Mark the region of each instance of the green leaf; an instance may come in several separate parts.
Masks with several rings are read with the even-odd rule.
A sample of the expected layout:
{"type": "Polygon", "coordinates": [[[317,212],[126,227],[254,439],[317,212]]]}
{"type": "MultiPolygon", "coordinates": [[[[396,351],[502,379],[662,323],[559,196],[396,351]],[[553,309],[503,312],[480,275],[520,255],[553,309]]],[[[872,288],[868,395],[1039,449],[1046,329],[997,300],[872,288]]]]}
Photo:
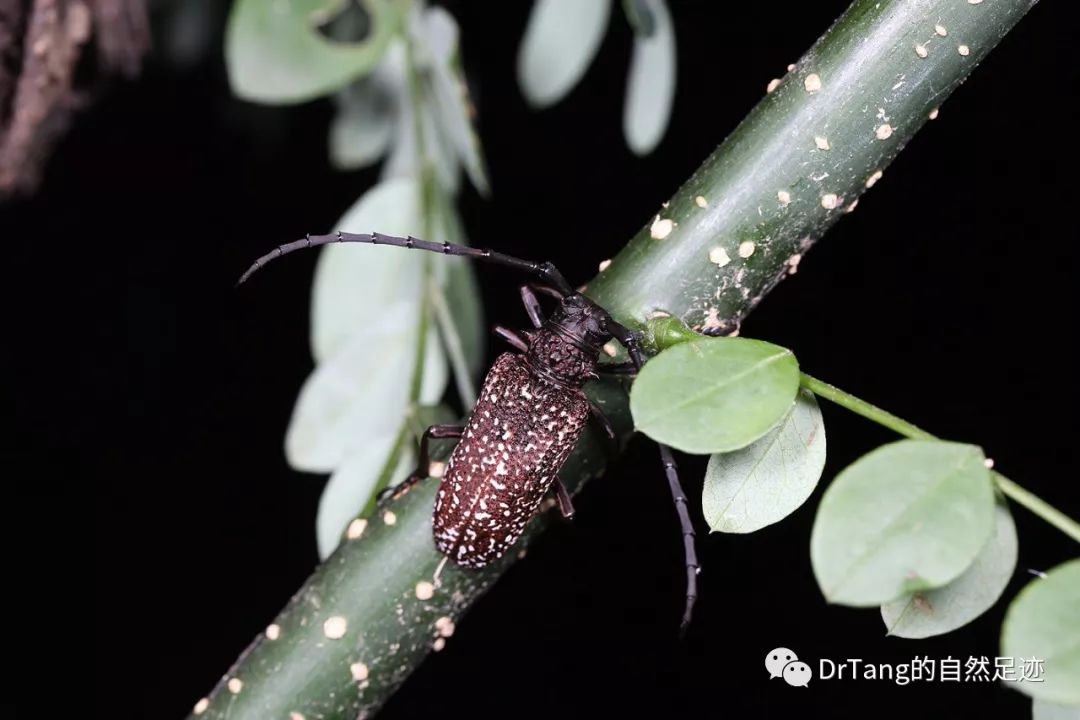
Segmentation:
{"type": "Polygon", "coordinates": [[[304,102],[332,92],[369,72],[376,66],[399,27],[401,4],[384,0],[360,0],[370,20],[368,35],[359,43],[336,43],[323,37],[316,28],[330,18],[343,4],[337,0],[236,0],[230,14],[226,31],[225,54],[229,78],[234,93],[244,99],[271,104],[282,104],[304,102]]]}
{"type": "Polygon", "coordinates": [[[1033,720],[1080,720],[1080,705],[1074,704],[1067,705],[1054,703],[1039,699],[1034,699],[1032,706],[1032,714],[1033,720]]]}
{"type": "Polygon", "coordinates": [[[812,393],[800,392],[793,407],[779,425],[758,440],[739,450],[711,456],[707,467],[703,492],[703,513],[712,531],[731,533],[749,533],[779,521],[802,505],[818,483],[824,467],[826,455],[826,439],[821,412],[812,393]]]}
{"type": "Polygon", "coordinates": [[[662,0],[644,0],[643,4],[651,21],[649,35],[638,34],[635,39],[628,79],[623,121],[624,133],[630,149],[637,155],[645,155],[652,151],[661,140],[669,122],[676,87],[676,45],[674,27],[666,3],[662,0]]]}
{"type": "MultiPolygon", "coordinates": [[[[363,509],[374,492],[381,472],[392,454],[399,437],[399,430],[388,425],[375,435],[371,436],[346,459],[331,476],[320,498],[316,520],[316,534],[319,557],[324,560],[336,549],[348,525],[363,509]]],[[[406,442],[390,478],[390,485],[395,485],[408,476],[415,466],[416,460],[412,442],[406,442]]]]}
{"type": "Polygon", "coordinates": [[[938,441],[903,440],[873,450],[842,471],[826,491],[819,506],[811,538],[811,562],[819,585],[828,602],[860,607],[888,603],[906,593],[939,587],[953,580],[971,565],[993,530],[994,506],[992,483],[982,450],[976,446],[938,441]]]}
{"type": "Polygon", "coordinates": [[[1013,574],[1017,560],[1018,544],[1015,526],[1007,507],[1003,503],[996,506],[994,532],[970,567],[954,580],[939,588],[906,595],[881,607],[882,618],[890,635],[907,638],[923,638],[947,633],[965,625],[984,613],[999,599],[1013,574]]]}
{"type": "Polygon", "coordinates": [[[1044,661],[1044,682],[1013,682],[1010,686],[1041,700],[1072,705],[1080,703],[1080,558],[1057,566],[1043,577],[1033,580],[1014,599],[1007,612],[1002,630],[1001,655],[1015,658],[1018,664],[1022,658],[1035,658],[1044,661]]]}
{"type": "Polygon", "coordinates": [[[611,0],[536,0],[533,7],[519,52],[517,63],[518,82],[527,101],[534,107],[547,107],[559,101],[579,82],[598,51],[609,21],[611,0]]]}
{"type": "Polygon", "coordinates": [[[389,50],[377,69],[368,77],[353,83],[336,95],[337,112],[331,123],[328,138],[329,157],[336,168],[344,170],[360,169],[376,162],[387,152],[395,131],[395,111],[400,88],[395,86],[394,69],[389,61],[393,55],[401,56],[389,50]]]}
{"type": "Polygon", "coordinates": [[[792,406],[799,386],[798,363],[789,350],[765,342],[740,338],[703,338],[665,350],[647,362],[631,387],[631,411],[637,429],[655,440],[686,452],[702,454],[728,452],[745,446],[761,437],[780,422],[792,406]]]}
{"type": "MultiPolygon", "coordinates": [[[[388,425],[397,427],[407,409],[417,347],[425,263],[434,257],[398,248],[343,244],[327,246],[319,259],[312,291],[312,352],[318,365],[301,390],[286,437],[286,455],[293,468],[315,472],[334,471],[354,452],[388,425]]],[[[421,225],[418,182],[407,177],[383,182],[368,191],[344,216],[336,228],[348,232],[370,232],[375,229],[389,234],[416,235],[421,225]]],[[[433,403],[442,397],[448,378],[445,357],[432,322],[426,339],[421,403],[433,403]]]]}
{"type": "Polygon", "coordinates": [[[479,139],[471,121],[471,105],[461,63],[458,25],[452,16],[441,7],[433,7],[425,12],[420,24],[425,38],[424,46],[429,54],[430,74],[429,101],[449,144],[463,164],[473,184],[481,194],[487,195],[490,191],[479,139]]]}

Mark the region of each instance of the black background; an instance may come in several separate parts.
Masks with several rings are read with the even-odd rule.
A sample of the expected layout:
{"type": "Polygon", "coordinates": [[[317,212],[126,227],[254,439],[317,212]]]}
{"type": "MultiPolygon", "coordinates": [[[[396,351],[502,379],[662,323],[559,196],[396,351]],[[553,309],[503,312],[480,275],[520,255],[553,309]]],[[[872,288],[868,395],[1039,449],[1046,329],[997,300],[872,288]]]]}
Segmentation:
{"type": "MultiPolygon", "coordinates": [[[[299,385],[310,370],[306,303],[315,254],[295,256],[240,294],[231,285],[250,259],[278,243],[328,228],[376,177],[376,172],[336,173],[325,158],[328,101],[284,109],[245,105],[229,94],[216,36],[210,56],[181,69],[156,56],[141,81],[110,88],[60,145],[37,196],[0,206],[7,327],[7,388],[18,428],[6,508],[18,541],[26,633],[60,634],[60,642],[35,642],[23,661],[39,680],[93,683],[89,696],[48,695],[47,705],[158,719],[182,717],[299,586],[316,562],[313,521],[323,478],[295,473],[283,462],[282,438],[299,385]]],[[[1076,65],[1064,1],[1035,7],[888,170],[884,178],[744,324],[743,333],[792,347],[804,368],[944,436],[979,442],[1007,475],[1076,516],[1074,331],[1076,65]]],[[[995,654],[1006,600],[963,630],[925,642],[887,638],[877,611],[826,606],[811,575],[807,542],[820,491],[787,521],[747,536],[701,535],[703,598],[686,642],[673,637],[683,586],[674,516],[652,447],[639,438],[617,468],[578,498],[576,522],[556,525],[464,620],[445,651],[429,659],[388,704],[382,717],[648,716],[759,717],[976,714],[1027,718],[1030,702],[1018,693],[991,685],[815,682],[803,690],[768,681],[762,658],[780,644],[809,659],[859,657],[880,662],[995,654]]],[[[624,146],[620,118],[631,35],[618,11],[596,62],[568,99],[544,113],[527,109],[512,70],[528,4],[454,2],[495,193],[489,202],[467,191],[460,202],[472,243],[555,261],[569,278],[586,281],[651,215],[845,6],[844,0],[808,3],[673,2],[679,40],[679,89],[667,138],[649,158],[637,160],[624,146]]],[[[1047,569],[1076,555],[1076,544],[1019,507],[1020,560],[1006,599],[1030,580],[1027,568],[1047,569]]],[[[875,426],[828,405],[828,477],[891,436],[875,426]]],[[[522,326],[513,277],[481,270],[489,321],[522,326]]],[[[688,490],[697,496],[704,463],[682,460],[688,490]]],[[[28,684],[7,691],[18,704],[41,703],[42,692],[28,684]]]]}

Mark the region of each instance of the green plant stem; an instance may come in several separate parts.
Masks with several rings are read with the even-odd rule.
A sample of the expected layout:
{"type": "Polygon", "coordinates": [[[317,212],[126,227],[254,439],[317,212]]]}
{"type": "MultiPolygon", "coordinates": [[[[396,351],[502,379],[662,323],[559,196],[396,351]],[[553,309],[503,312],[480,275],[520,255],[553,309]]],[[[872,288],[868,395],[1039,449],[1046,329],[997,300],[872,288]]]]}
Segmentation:
{"type": "MultiPolygon", "coordinates": [[[[815,394],[908,438],[923,440],[935,440],[939,438],[896,416],[832,385],[801,372],[801,386],[815,394]]],[[[1074,540],[1080,543],[1080,524],[1048,503],[998,472],[993,470],[992,475],[996,486],[1001,492],[1074,540]]]]}
{"type": "MultiPolygon", "coordinates": [[[[795,270],[803,254],[836,222],[974,67],[1032,6],[1031,0],[995,0],[974,5],[956,0],[857,0],[669,201],[648,214],[643,228],[588,287],[588,294],[617,318],[638,328],[660,309],[696,328],[719,329],[734,327],[783,278],[795,270]],[[815,149],[815,136],[825,134],[832,148],[828,152],[815,149]],[[934,36],[935,23],[948,29],[948,37],[934,36]],[[914,52],[918,43],[930,48],[925,58],[914,52]],[[878,129],[887,122],[891,133],[879,140],[878,129]],[[959,41],[969,46],[966,56],[956,52],[959,41]]],[[[299,716],[325,719],[371,717],[430,652],[442,648],[460,617],[538,537],[550,513],[541,513],[511,554],[478,572],[459,568],[436,552],[431,537],[431,515],[438,484],[427,481],[373,515],[318,568],[274,621],[272,634],[261,632],[199,707],[201,720],[258,720],[299,716]]],[[[590,432],[559,473],[573,492],[604,470],[604,447],[590,432]]],[[[587,390],[611,418],[623,439],[632,431],[624,387],[617,381],[590,384],[587,390]]],[[[493,663],[521,643],[516,634],[492,652],[493,663]]],[[[566,231],[552,222],[552,234],[566,231]]]]}

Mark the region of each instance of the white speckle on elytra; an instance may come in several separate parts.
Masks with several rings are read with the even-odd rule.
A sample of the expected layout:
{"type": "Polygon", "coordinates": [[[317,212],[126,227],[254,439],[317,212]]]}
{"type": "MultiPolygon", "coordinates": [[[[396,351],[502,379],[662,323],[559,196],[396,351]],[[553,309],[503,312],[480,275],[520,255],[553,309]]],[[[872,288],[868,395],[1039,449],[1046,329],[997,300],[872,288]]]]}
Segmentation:
{"type": "Polygon", "coordinates": [[[429,477],[439,479],[443,478],[446,468],[446,463],[441,461],[429,461],[428,471],[429,477]]]}
{"type": "Polygon", "coordinates": [[[453,620],[449,616],[444,616],[435,621],[435,628],[439,635],[443,637],[450,637],[455,633],[456,626],[453,620]]]}
{"type": "Polygon", "coordinates": [[[352,540],[360,538],[364,532],[367,526],[367,519],[356,518],[347,526],[346,535],[347,539],[352,540]]]}
{"type": "Polygon", "coordinates": [[[878,140],[886,140],[892,135],[893,129],[891,125],[887,123],[878,126],[875,131],[875,135],[878,140]]]}
{"type": "Polygon", "coordinates": [[[826,193],[821,196],[820,203],[823,208],[831,210],[836,208],[839,202],[838,196],[834,193],[826,193]]]}
{"type": "Polygon", "coordinates": [[[865,186],[867,189],[871,188],[881,179],[883,175],[883,171],[879,169],[869,176],[865,182],[865,186]]]}
{"type": "Polygon", "coordinates": [[[364,662],[357,662],[350,665],[350,672],[353,679],[358,682],[362,682],[368,679],[369,673],[369,668],[364,662]]]}
{"type": "Polygon", "coordinates": [[[970,48],[966,44],[962,44],[958,46],[958,53],[962,56],[968,56],[970,52],[970,48]]]}
{"type": "Polygon", "coordinates": [[[920,58],[927,58],[929,53],[927,47],[922,44],[915,44],[915,51],[916,55],[920,58]]]}
{"type": "Polygon", "coordinates": [[[280,631],[281,629],[279,625],[275,623],[276,624],[271,624],[266,628],[265,633],[266,637],[271,641],[276,640],[280,637],[280,631]]]}
{"type": "Polygon", "coordinates": [[[329,639],[341,639],[346,633],[348,625],[346,617],[341,616],[332,616],[323,623],[323,635],[329,639]]]}
{"type": "Polygon", "coordinates": [[[598,265],[599,272],[603,272],[607,270],[611,266],[612,262],[610,259],[606,259],[602,261],[598,265]]]}
{"type": "Polygon", "coordinates": [[[617,347],[613,341],[609,341],[609,342],[602,346],[602,351],[610,357],[615,357],[617,354],[617,347]]]}
{"type": "Polygon", "coordinates": [[[984,466],[989,469],[992,469],[994,466],[994,460],[990,458],[986,458],[984,461],[984,466]]]}
{"type": "Polygon", "coordinates": [[[781,206],[787,206],[791,201],[791,196],[789,192],[785,190],[781,190],[777,192],[777,197],[778,201],[781,206]]]}
{"type": "Polygon", "coordinates": [[[807,92],[812,93],[819,91],[822,87],[822,82],[820,76],[815,73],[811,73],[804,79],[804,87],[807,92]]]}
{"type": "Polygon", "coordinates": [[[445,648],[446,644],[446,639],[442,637],[437,637],[432,646],[433,652],[440,652],[445,648]]]}
{"type": "Polygon", "coordinates": [[[937,35],[943,37],[947,36],[948,32],[944,26],[940,24],[936,24],[934,29],[937,35]]]}
{"type": "Polygon", "coordinates": [[[708,205],[708,200],[703,196],[699,195],[695,197],[695,204],[700,208],[706,208],[708,205]]]}
{"type": "Polygon", "coordinates": [[[827,138],[822,136],[815,136],[814,140],[816,147],[820,150],[830,150],[830,144],[827,138]]]}
{"type": "Polygon", "coordinates": [[[738,248],[738,253],[741,258],[749,258],[755,252],[756,246],[754,242],[748,240],[741,243],[738,248]]]}
{"type": "Polygon", "coordinates": [[[419,581],[415,587],[415,594],[418,599],[423,600],[428,600],[433,597],[435,589],[433,583],[426,581],[419,581]]]}
{"type": "Polygon", "coordinates": [[[665,238],[671,233],[674,228],[675,224],[671,219],[661,217],[657,215],[650,227],[650,234],[653,239],[661,240],[665,238]]]}
{"type": "Polygon", "coordinates": [[[195,705],[192,712],[196,715],[201,715],[208,709],[209,705],[209,699],[205,697],[199,700],[195,705]]]}
{"type": "Polygon", "coordinates": [[[239,678],[233,677],[228,680],[227,685],[228,690],[233,694],[238,694],[242,691],[243,687],[243,682],[239,678]]]}
{"type": "Polygon", "coordinates": [[[929,112],[928,117],[929,120],[934,120],[938,117],[939,113],[939,108],[934,108],[929,112]]]}
{"type": "Polygon", "coordinates": [[[724,267],[731,261],[726,249],[719,247],[713,247],[709,253],[709,261],[715,264],[719,267],[724,267]]]}
{"type": "Polygon", "coordinates": [[[766,93],[771,93],[778,87],[782,80],[778,78],[772,78],[768,83],[766,89],[766,93]]]}
{"type": "Polygon", "coordinates": [[[386,525],[393,525],[396,523],[397,517],[395,513],[391,511],[387,510],[383,515],[383,520],[386,525]]]}

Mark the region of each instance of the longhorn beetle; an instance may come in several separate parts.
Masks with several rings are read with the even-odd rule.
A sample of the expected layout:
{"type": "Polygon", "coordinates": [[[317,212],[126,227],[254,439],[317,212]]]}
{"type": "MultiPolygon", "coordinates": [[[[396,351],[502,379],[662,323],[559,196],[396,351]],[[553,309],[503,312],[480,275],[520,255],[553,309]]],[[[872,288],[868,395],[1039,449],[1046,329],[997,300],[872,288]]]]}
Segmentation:
{"type": "MultiPolygon", "coordinates": [[[[515,542],[553,485],[562,515],[568,519],[574,514],[571,499],[557,473],[575,446],[590,414],[613,444],[616,436],[609,419],[586,397],[582,386],[600,372],[630,373],[642,367],[644,360],[637,335],[571,286],[553,264],[533,262],[490,250],[378,234],[339,233],[313,236],[282,245],[256,260],[240,278],[238,285],[270,261],[297,250],[336,243],[363,243],[401,247],[475,259],[531,273],[540,283],[521,286],[521,296],[534,330],[521,333],[499,326],[494,331],[520,353],[500,354],[485,379],[476,404],[466,425],[433,425],[422,434],[418,468],[391,492],[396,496],[428,476],[430,438],[461,438],[450,457],[439,488],[433,516],[433,533],[437,549],[456,564],[468,568],[481,568],[503,555],[515,542]],[[597,362],[603,345],[613,338],[624,346],[631,363],[602,365],[597,362]],[[553,296],[560,304],[545,321],[535,292],[553,296]]],[[[680,634],[688,627],[697,594],[698,562],[695,549],[695,536],[671,449],[658,443],[662,462],[683,534],[687,587],[680,634]]]]}

